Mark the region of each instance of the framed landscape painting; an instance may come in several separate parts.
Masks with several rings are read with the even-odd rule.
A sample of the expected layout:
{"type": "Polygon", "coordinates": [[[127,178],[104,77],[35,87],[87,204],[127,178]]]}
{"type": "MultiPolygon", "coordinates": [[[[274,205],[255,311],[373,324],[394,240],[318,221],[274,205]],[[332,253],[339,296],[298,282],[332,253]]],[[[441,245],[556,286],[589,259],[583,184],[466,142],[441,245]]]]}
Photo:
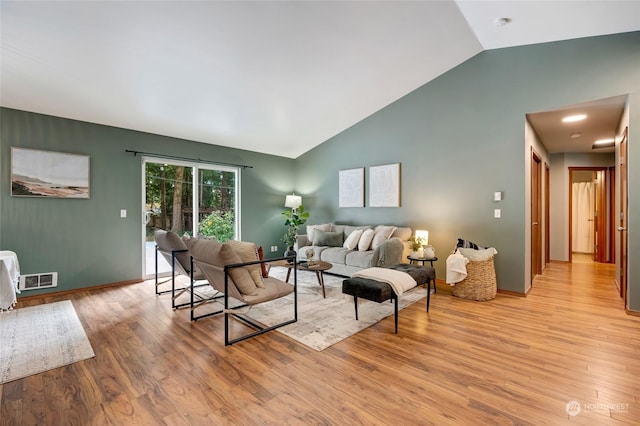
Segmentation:
{"type": "Polygon", "coordinates": [[[89,174],[90,156],[12,147],[11,166],[11,196],[89,199],[89,174]]]}

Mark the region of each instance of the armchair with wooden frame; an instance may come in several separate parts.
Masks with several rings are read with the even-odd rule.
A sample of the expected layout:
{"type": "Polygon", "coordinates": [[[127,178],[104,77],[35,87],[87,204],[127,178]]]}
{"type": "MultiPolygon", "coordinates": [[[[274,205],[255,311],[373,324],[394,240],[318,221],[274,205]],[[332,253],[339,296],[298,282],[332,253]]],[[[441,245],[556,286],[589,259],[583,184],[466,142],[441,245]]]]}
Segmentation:
{"type": "Polygon", "coordinates": [[[193,264],[192,271],[199,270],[203,273],[209,283],[224,299],[223,309],[195,316],[193,312],[197,306],[192,306],[192,319],[197,320],[204,317],[224,313],[225,341],[225,346],[233,344],[297,321],[297,267],[293,267],[294,283],[290,284],[261,272],[261,266],[269,262],[286,259],[295,262],[295,255],[276,259],[260,260],[256,253],[253,257],[250,250],[256,252],[254,244],[234,241],[222,243],[213,240],[197,239],[190,239],[187,243],[193,264]],[[253,319],[248,315],[252,306],[286,296],[293,293],[292,318],[271,326],[264,326],[253,319]],[[237,319],[255,330],[236,338],[232,338],[230,334],[230,322],[232,318],[237,319]],[[244,250],[249,256],[241,256],[240,250],[244,250]],[[253,260],[246,260],[252,256],[253,260]]]}

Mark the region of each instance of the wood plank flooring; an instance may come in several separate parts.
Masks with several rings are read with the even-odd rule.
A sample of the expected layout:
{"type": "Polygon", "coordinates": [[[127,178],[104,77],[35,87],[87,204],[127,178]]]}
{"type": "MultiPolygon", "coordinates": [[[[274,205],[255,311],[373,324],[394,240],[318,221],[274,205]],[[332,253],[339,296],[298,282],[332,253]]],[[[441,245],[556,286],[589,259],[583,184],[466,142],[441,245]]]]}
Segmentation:
{"type": "Polygon", "coordinates": [[[39,301],[21,302],[23,306],[71,298],[97,357],[0,386],[0,425],[128,425],[132,424],[185,425],[230,424],[437,425],[517,424],[522,425],[595,424],[640,425],[640,318],[626,315],[613,283],[614,271],[612,265],[551,263],[537,280],[527,298],[499,294],[492,302],[472,302],[452,297],[448,287],[440,282],[428,315],[420,302],[400,311],[399,335],[393,333],[393,316],[319,353],[275,331],[230,347],[224,347],[222,316],[190,323],[187,310],[171,311],[169,295],[155,296],[152,282],[48,298],[39,301]],[[575,400],[581,413],[570,417],[565,406],[575,400]]]}

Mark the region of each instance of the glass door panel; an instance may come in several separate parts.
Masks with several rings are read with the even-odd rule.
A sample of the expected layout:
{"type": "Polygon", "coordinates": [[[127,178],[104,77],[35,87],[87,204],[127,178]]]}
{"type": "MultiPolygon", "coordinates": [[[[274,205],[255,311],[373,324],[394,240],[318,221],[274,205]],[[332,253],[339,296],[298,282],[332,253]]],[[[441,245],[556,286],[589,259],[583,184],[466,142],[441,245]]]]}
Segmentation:
{"type": "MultiPolygon", "coordinates": [[[[145,171],[145,274],[148,279],[155,273],[155,250],[154,233],[155,229],[170,230],[181,236],[188,232],[192,236],[193,194],[193,167],[180,164],[159,163],[144,161],[145,171]]],[[[171,272],[170,265],[159,255],[158,262],[158,274],[165,275],[171,272]]]]}
{"type": "Polygon", "coordinates": [[[238,235],[237,204],[237,170],[220,168],[212,169],[198,168],[198,188],[197,197],[198,211],[198,235],[215,237],[219,241],[224,242],[230,239],[236,239],[238,235]]]}

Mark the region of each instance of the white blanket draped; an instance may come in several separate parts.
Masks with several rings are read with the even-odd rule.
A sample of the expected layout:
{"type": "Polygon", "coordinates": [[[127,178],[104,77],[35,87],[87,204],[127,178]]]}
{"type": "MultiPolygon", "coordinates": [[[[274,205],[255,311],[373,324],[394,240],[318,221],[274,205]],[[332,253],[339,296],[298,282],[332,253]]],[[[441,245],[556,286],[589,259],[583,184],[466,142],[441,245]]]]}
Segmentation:
{"type": "Polygon", "coordinates": [[[386,268],[373,267],[371,268],[364,269],[352,275],[352,277],[357,277],[371,279],[377,281],[384,282],[390,285],[398,297],[405,291],[409,290],[417,285],[416,281],[408,274],[404,272],[386,268]]]}
{"type": "Polygon", "coordinates": [[[18,286],[20,274],[20,270],[17,255],[11,251],[0,251],[0,312],[11,309],[16,304],[16,293],[19,293],[18,286]]]}
{"type": "Polygon", "coordinates": [[[446,261],[446,283],[453,285],[463,280],[467,275],[466,264],[470,261],[457,251],[448,257],[446,261]]]}

